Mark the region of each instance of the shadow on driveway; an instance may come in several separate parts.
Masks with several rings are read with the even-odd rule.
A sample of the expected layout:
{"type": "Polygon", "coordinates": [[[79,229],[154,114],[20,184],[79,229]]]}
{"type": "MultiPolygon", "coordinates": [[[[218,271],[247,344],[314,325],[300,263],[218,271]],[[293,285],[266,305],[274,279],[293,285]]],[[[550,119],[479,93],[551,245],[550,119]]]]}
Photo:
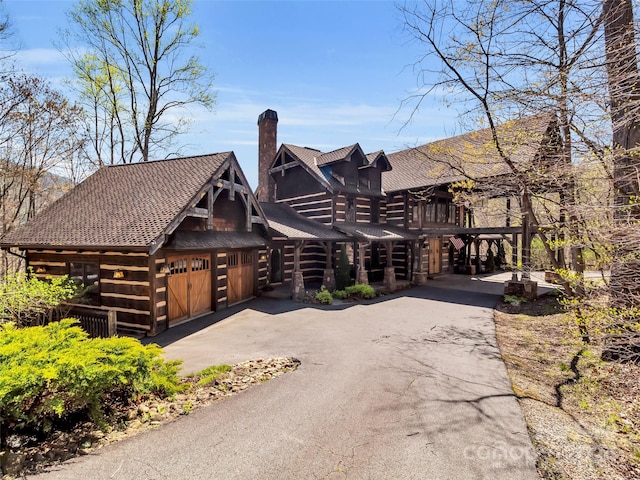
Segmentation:
{"type": "Polygon", "coordinates": [[[218,312],[214,312],[176,326],[155,336],[142,339],[143,344],[152,343],[164,347],[193,334],[203,329],[227,319],[245,310],[249,309],[270,315],[275,315],[303,309],[313,309],[329,311],[340,311],[361,305],[369,305],[392,301],[401,298],[413,298],[424,299],[448,303],[489,308],[494,308],[500,296],[499,295],[444,287],[442,288],[428,285],[405,289],[391,294],[380,296],[374,299],[359,301],[337,300],[331,305],[312,304],[297,302],[290,299],[259,297],[253,300],[224,309],[218,312]]]}

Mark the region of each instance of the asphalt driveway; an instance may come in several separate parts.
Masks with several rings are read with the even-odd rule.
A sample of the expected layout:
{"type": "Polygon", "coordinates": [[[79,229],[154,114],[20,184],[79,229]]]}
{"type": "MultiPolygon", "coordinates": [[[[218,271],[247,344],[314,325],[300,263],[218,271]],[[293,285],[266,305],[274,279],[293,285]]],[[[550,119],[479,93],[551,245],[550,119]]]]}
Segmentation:
{"type": "Polygon", "coordinates": [[[154,339],[165,346],[168,358],[184,358],[186,371],[195,371],[212,364],[229,363],[270,356],[294,356],[302,362],[298,370],[255,387],[178,420],[64,464],[39,478],[66,479],[345,479],[537,479],[534,451],[496,345],[491,310],[497,298],[490,294],[437,288],[431,285],[412,289],[371,303],[329,308],[315,308],[282,300],[260,299],[217,316],[207,317],[176,328],[154,339]]]}

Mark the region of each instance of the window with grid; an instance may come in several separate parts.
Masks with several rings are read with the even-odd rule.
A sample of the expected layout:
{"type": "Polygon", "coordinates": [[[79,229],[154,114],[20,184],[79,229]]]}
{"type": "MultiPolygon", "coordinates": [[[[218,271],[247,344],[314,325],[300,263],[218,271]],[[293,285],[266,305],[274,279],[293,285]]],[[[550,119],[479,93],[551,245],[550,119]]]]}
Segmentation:
{"type": "Polygon", "coordinates": [[[83,288],[83,298],[88,304],[95,305],[100,305],[100,283],[99,281],[100,271],[98,262],[68,262],[68,270],[69,276],[75,283],[83,288]]]}

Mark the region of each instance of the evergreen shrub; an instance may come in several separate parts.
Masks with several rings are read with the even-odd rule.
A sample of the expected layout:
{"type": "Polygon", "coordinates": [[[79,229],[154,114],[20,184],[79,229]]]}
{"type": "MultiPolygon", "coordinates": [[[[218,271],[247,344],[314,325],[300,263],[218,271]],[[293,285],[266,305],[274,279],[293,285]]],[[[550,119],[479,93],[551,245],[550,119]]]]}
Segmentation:
{"type": "Polygon", "coordinates": [[[341,247],[338,261],[335,275],[336,277],[336,284],[337,290],[342,290],[351,284],[350,267],[349,260],[347,255],[346,248],[345,244],[342,244],[341,247]]]}
{"type": "Polygon", "coordinates": [[[315,296],[318,301],[322,304],[332,304],[333,300],[333,298],[332,294],[328,291],[324,285],[322,287],[321,285],[321,290],[317,292],[315,296]]]}
{"type": "Polygon", "coordinates": [[[57,422],[85,416],[98,423],[106,412],[103,404],[112,405],[115,399],[126,404],[132,399],[154,394],[163,397],[170,396],[181,390],[178,375],[179,361],[164,361],[160,347],[156,345],[143,345],[136,339],[124,337],[100,338],[91,339],[71,318],[43,326],[18,328],[12,323],[0,324],[0,426],[4,434],[14,431],[49,432],[57,422]]]}

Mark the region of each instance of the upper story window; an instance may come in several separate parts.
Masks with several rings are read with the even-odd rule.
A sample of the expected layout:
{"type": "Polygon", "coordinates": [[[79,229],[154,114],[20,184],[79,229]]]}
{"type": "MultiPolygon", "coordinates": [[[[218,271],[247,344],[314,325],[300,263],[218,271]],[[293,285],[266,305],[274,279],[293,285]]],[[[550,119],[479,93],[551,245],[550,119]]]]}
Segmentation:
{"type": "Polygon", "coordinates": [[[423,223],[432,223],[436,222],[436,204],[426,200],[423,204],[423,223]]]}
{"type": "Polygon", "coordinates": [[[379,223],[380,219],[380,200],[377,198],[373,198],[375,199],[371,199],[370,214],[370,219],[371,223],[379,223]]]}
{"type": "Polygon", "coordinates": [[[447,223],[449,215],[449,209],[448,205],[449,203],[447,199],[438,199],[437,206],[437,213],[438,223],[447,223]]]}
{"type": "Polygon", "coordinates": [[[356,222],[356,202],[355,197],[347,197],[346,202],[346,221],[349,222],[356,222]]]}
{"type": "Polygon", "coordinates": [[[83,299],[87,301],[88,304],[95,305],[100,305],[100,299],[99,281],[100,271],[98,262],[78,262],[74,261],[68,263],[68,268],[69,276],[76,284],[84,286],[83,299]]]}

